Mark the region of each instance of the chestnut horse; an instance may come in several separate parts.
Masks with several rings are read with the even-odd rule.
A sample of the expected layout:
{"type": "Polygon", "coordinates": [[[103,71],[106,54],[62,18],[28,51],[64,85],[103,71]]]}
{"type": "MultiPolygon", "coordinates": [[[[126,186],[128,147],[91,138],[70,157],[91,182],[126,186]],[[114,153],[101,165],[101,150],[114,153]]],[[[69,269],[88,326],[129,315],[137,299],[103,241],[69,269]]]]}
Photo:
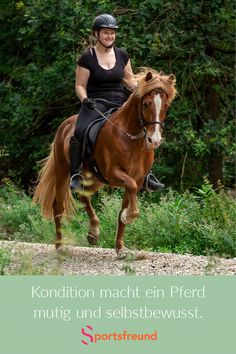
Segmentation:
{"type": "MultiPolygon", "coordinates": [[[[138,85],[125,104],[116,111],[101,129],[95,147],[93,157],[100,172],[111,187],[119,187],[125,189],[121,210],[118,217],[118,223],[115,246],[118,258],[125,258],[127,252],[123,240],[125,225],[133,222],[140,215],[137,206],[137,194],[143,184],[146,175],[152,166],[154,159],[154,149],[161,145],[163,124],[167,110],[176,94],[174,74],[168,76],[146,68],[136,75],[138,85]]],[[[43,160],[43,166],[40,172],[33,200],[41,205],[42,214],[47,218],[54,218],[56,230],[56,248],[59,249],[62,245],[61,220],[64,215],[69,216],[74,210],[73,197],[69,189],[69,141],[74,132],[77,115],[74,115],[63,122],[58,129],[48,157],[43,160]]],[[[89,243],[93,245],[97,244],[99,233],[99,220],[91,204],[91,195],[103,187],[104,183],[95,176],[85,161],[82,171],[86,193],[79,194],[80,200],[85,207],[89,217],[90,223],[89,231],[87,236],[89,243]]]]}

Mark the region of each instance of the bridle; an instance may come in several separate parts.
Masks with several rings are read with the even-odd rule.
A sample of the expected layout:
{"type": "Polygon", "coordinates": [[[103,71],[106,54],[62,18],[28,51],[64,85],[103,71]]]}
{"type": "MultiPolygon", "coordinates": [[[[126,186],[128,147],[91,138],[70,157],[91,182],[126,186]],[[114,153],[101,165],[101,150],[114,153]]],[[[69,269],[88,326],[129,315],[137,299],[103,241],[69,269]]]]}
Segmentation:
{"type": "MultiPolygon", "coordinates": [[[[142,109],[141,112],[141,116],[139,120],[140,122],[141,127],[145,128],[145,126],[149,125],[153,125],[157,124],[160,125],[161,128],[164,129],[164,122],[156,121],[150,122],[146,122],[143,116],[142,109]]],[[[154,90],[155,94],[159,94],[165,92],[163,89],[159,88],[154,90]]],[[[142,99],[141,105],[143,105],[143,101],[142,99]]]]}
{"type": "MultiPolygon", "coordinates": [[[[135,140],[140,139],[146,136],[146,128],[140,124],[140,125],[143,129],[143,130],[140,134],[134,135],[130,134],[122,129],[116,125],[103,113],[98,109],[95,107],[94,109],[99,115],[105,119],[111,124],[114,126],[129,138],[132,140],[135,140]]],[[[141,118],[140,121],[141,123],[141,118]]]]}
{"type": "MultiPolygon", "coordinates": [[[[118,127],[103,113],[98,109],[95,106],[94,110],[98,113],[111,124],[121,131],[128,137],[132,140],[135,140],[143,138],[147,136],[147,131],[146,126],[148,125],[152,125],[156,124],[160,125],[163,130],[164,128],[164,122],[156,121],[150,122],[146,122],[145,118],[143,117],[142,108],[139,120],[140,125],[142,128],[142,132],[136,135],[129,134],[129,133],[118,127]]],[[[157,89],[156,88],[155,93],[162,93],[165,91],[161,89],[157,89]]],[[[141,102],[141,107],[143,104],[143,99],[141,102]]]]}
{"type": "Polygon", "coordinates": [[[141,127],[145,128],[145,126],[149,125],[153,125],[157,124],[161,126],[162,129],[164,129],[164,122],[157,121],[151,122],[146,122],[144,118],[143,117],[142,115],[140,119],[139,119],[141,127]]]}

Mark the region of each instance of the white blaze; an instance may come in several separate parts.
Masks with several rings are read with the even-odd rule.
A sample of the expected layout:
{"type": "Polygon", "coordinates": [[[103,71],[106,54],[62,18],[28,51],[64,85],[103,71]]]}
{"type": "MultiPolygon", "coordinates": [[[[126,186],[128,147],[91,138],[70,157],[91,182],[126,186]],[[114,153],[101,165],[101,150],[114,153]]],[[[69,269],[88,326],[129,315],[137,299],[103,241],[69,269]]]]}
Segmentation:
{"type": "MultiPolygon", "coordinates": [[[[158,146],[160,144],[161,140],[161,128],[160,124],[155,124],[155,128],[154,132],[151,137],[152,143],[158,146]]],[[[154,101],[156,109],[156,121],[159,122],[160,122],[160,117],[161,105],[162,103],[161,98],[159,94],[158,94],[154,96],[154,101]]]]}

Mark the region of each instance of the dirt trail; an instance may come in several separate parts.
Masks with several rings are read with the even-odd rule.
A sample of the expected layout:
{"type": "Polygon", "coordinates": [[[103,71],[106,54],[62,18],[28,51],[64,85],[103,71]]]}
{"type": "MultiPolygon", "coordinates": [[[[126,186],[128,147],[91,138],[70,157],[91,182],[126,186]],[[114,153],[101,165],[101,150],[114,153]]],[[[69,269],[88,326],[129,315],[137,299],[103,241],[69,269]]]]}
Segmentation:
{"type": "MultiPolygon", "coordinates": [[[[173,254],[169,253],[163,253],[145,252],[146,259],[140,260],[117,260],[115,251],[111,249],[96,248],[88,247],[81,247],[67,246],[68,255],[59,255],[55,250],[54,245],[31,243],[0,241],[0,248],[2,254],[5,249],[5,254],[9,256],[10,264],[4,264],[4,274],[22,274],[69,275],[123,275],[127,274],[140,275],[236,275],[236,258],[232,259],[227,259],[212,257],[173,254]]],[[[0,268],[2,266],[0,258],[0,268]]]]}

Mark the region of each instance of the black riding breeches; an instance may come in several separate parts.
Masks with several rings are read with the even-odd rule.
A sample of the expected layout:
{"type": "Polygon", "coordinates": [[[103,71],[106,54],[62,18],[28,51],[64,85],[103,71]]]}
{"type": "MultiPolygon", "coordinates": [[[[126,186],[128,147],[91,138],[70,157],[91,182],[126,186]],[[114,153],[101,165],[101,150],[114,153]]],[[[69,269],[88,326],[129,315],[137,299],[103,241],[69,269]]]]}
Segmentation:
{"type": "MultiPolygon", "coordinates": [[[[83,105],[82,106],[79,112],[78,117],[76,124],[74,136],[78,140],[82,143],[83,141],[84,135],[86,130],[90,123],[97,119],[98,119],[102,116],[94,109],[90,109],[83,105]]],[[[103,113],[104,113],[111,109],[112,108],[117,107],[117,108],[121,105],[113,105],[115,104],[110,102],[104,101],[96,100],[96,108],[103,113]]]]}

